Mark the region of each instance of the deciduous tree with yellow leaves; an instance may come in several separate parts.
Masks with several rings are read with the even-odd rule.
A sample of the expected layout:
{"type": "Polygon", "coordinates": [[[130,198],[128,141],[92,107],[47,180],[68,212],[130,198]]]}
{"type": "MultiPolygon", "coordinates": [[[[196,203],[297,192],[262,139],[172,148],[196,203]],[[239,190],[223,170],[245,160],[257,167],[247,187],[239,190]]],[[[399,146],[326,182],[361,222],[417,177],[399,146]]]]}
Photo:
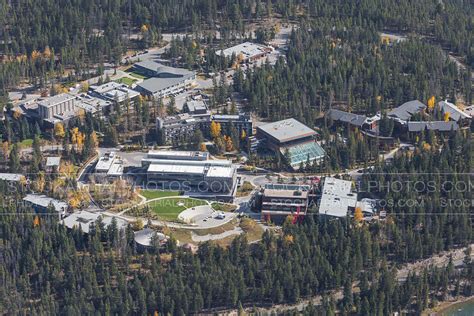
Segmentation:
{"type": "Polygon", "coordinates": [[[450,118],[450,113],[449,112],[445,112],[444,115],[444,120],[445,122],[449,122],[450,118]]]}
{"type": "Polygon", "coordinates": [[[65,132],[64,127],[62,123],[56,123],[54,127],[54,134],[56,138],[60,138],[61,139],[65,136],[65,132]]]}
{"type": "Polygon", "coordinates": [[[431,96],[428,100],[428,108],[431,112],[434,108],[435,104],[435,96],[431,96]]]}
{"type": "Polygon", "coordinates": [[[210,127],[211,138],[212,137],[214,139],[220,136],[221,132],[221,127],[220,123],[213,121],[212,120],[210,127]]]}
{"type": "Polygon", "coordinates": [[[356,207],[354,215],[354,218],[356,222],[361,222],[363,219],[363,215],[362,211],[360,207],[356,207]]]}

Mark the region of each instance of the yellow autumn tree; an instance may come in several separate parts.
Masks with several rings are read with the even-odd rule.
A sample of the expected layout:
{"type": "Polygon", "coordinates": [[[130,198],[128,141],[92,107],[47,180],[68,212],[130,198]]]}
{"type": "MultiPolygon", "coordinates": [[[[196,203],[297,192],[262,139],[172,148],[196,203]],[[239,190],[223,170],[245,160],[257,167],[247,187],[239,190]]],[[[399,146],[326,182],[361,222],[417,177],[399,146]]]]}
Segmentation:
{"type": "Polygon", "coordinates": [[[88,92],[89,88],[89,83],[86,81],[82,83],[81,86],[81,92],[86,93],[88,92]]]}
{"type": "Polygon", "coordinates": [[[33,226],[34,227],[38,227],[40,225],[40,221],[39,216],[36,215],[34,219],[33,226]]]}
{"type": "Polygon", "coordinates": [[[41,53],[39,51],[35,50],[33,50],[31,54],[31,58],[33,61],[39,58],[40,56],[41,58],[41,53]]]}
{"type": "Polygon", "coordinates": [[[221,132],[221,127],[220,123],[213,121],[212,120],[210,127],[210,129],[211,137],[215,139],[216,138],[220,136],[221,132]]]}
{"type": "Polygon", "coordinates": [[[21,114],[22,115],[20,111],[16,109],[14,109],[13,112],[13,117],[17,120],[21,118],[21,114]]]}
{"type": "Polygon", "coordinates": [[[227,136],[225,138],[225,145],[226,151],[230,152],[231,151],[234,149],[233,143],[231,137],[227,136]]]}
{"type": "Polygon", "coordinates": [[[97,149],[99,146],[99,142],[98,137],[95,131],[94,130],[91,134],[91,138],[92,144],[94,149],[97,149]]]}
{"type": "Polygon", "coordinates": [[[57,123],[54,127],[54,134],[56,138],[61,138],[61,139],[65,136],[65,132],[64,127],[62,123],[57,123]]]}
{"type": "Polygon", "coordinates": [[[148,26],[145,24],[143,24],[140,29],[141,33],[145,33],[148,32],[148,26]]]}
{"type": "Polygon", "coordinates": [[[49,46],[46,46],[43,52],[43,57],[47,59],[50,59],[52,55],[51,48],[50,50],[49,46]]]}
{"type": "Polygon", "coordinates": [[[134,231],[138,231],[143,229],[144,225],[142,220],[140,219],[138,219],[132,223],[132,228],[134,231]]]}
{"type": "Polygon", "coordinates": [[[444,115],[444,121],[447,122],[450,120],[450,113],[449,112],[445,112],[444,115]]]}
{"type": "Polygon", "coordinates": [[[75,127],[72,129],[71,136],[71,141],[73,145],[75,145],[76,150],[81,151],[83,146],[84,140],[84,135],[82,132],[81,133],[77,127],[75,127]]]}
{"type": "Polygon", "coordinates": [[[71,162],[67,161],[62,161],[60,166],[59,171],[61,174],[67,178],[71,178],[75,175],[74,166],[71,162]]]}
{"type": "Polygon", "coordinates": [[[289,234],[284,236],[284,240],[286,244],[293,244],[294,242],[294,236],[289,234]]]}
{"type": "Polygon", "coordinates": [[[243,140],[245,140],[247,135],[245,131],[245,130],[242,129],[241,138],[243,140]]]}
{"type": "Polygon", "coordinates": [[[434,109],[435,103],[435,96],[431,96],[428,100],[428,108],[430,111],[434,109]]]}
{"type": "Polygon", "coordinates": [[[356,222],[361,222],[363,219],[363,215],[362,211],[360,207],[358,207],[355,209],[354,218],[356,222]]]}

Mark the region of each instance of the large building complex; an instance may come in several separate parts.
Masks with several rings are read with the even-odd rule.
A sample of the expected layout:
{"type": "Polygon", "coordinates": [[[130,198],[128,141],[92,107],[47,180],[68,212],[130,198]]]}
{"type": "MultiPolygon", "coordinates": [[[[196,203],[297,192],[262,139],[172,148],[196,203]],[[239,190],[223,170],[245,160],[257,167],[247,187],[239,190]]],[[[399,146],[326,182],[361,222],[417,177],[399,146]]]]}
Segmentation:
{"type": "Polygon", "coordinates": [[[251,61],[261,58],[265,56],[274,50],[270,47],[259,44],[249,42],[245,42],[226,49],[216,51],[216,54],[223,57],[230,58],[233,56],[242,62],[251,61]]]}
{"type": "Polygon", "coordinates": [[[311,186],[307,185],[273,184],[266,184],[258,196],[257,201],[259,203],[261,214],[263,219],[268,220],[275,217],[285,217],[289,215],[302,216],[306,214],[309,205],[310,197],[310,192],[311,186]]]}
{"type": "Polygon", "coordinates": [[[51,97],[45,98],[39,101],[38,102],[38,114],[40,118],[52,124],[62,121],[66,121],[75,116],[78,109],[75,105],[75,96],[66,93],[62,93],[51,97]]]}
{"type": "MultiPolygon", "coordinates": [[[[61,220],[60,223],[70,229],[80,229],[83,233],[88,234],[90,231],[90,227],[94,224],[100,219],[105,228],[111,225],[113,221],[113,217],[108,216],[104,216],[100,214],[87,211],[78,211],[61,220]]],[[[125,220],[115,217],[116,224],[118,229],[125,229],[128,224],[125,220]]]]}
{"type": "Polygon", "coordinates": [[[157,118],[157,129],[159,133],[159,142],[163,144],[169,144],[179,142],[190,139],[196,130],[200,129],[200,124],[201,118],[197,118],[193,116],[188,113],[179,114],[162,118],[157,118]]]}
{"type": "Polygon", "coordinates": [[[389,112],[388,112],[387,116],[397,122],[403,125],[406,125],[408,121],[412,118],[412,116],[421,112],[426,109],[426,105],[421,102],[417,100],[406,102],[398,107],[393,109],[389,112]]]}
{"type": "MultiPolygon", "coordinates": [[[[89,94],[95,97],[100,98],[113,104],[117,103],[122,107],[128,103],[131,105],[136,101],[140,94],[136,91],[129,88],[126,85],[115,82],[112,81],[98,86],[91,86],[89,89],[89,94]]],[[[133,106],[130,106],[130,109],[133,109],[133,106]]]]}
{"type": "Polygon", "coordinates": [[[317,134],[314,130],[294,119],[290,118],[285,120],[258,126],[256,135],[259,140],[260,146],[273,150],[277,155],[281,155],[287,159],[292,168],[297,169],[301,164],[308,161],[311,163],[314,161],[319,162],[326,156],[324,151],[315,140],[317,134]]]}
{"type": "Polygon", "coordinates": [[[245,135],[252,135],[253,124],[250,115],[245,114],[233,115],[225,115],[217,114],[211,115],[205,106],[194,101],[191,102],[187,101],[185,110],[188,112],[157,119],[157,128],[159,135],[159,142],[162,144],[168,144],[179,143],[188,140],[192,137],[196,130],[201,130],[204,136],[210,136],[210,124],[214,121],[220,124],[222,133],[229,135],[232,128],[235,128],[239,135],[242,135],[242,131],[245,131],[245,135]]]}
{"type": "Polygon", "coordinates": [[[121,178],[123,174],[123,163],[122,159],[115,154],[115,152],[111,152],[109,153],[105,153],[104,156],[100,157],[94,169],[96,178],[102,180],[106,179],[111,180],[121,178]]]}
{"type": "Polygon", "coordinates": [[[28,194],[22,199],[26,204],[30,205],[38,212],[45,212],[50,209],[58,213],[58,215],[64,215],[68,209],[68,205],[66,202],[62,201],[40,194],[28,194]]]}
{"type": "Polygon", "coordinates": [[[236,176],[236,171],[231,161],[225,160],[210,160],[206,153],[194,152],[179,152],[155,151],[150,151],[146,158],[142,159],[142,165],[146,170],[147,180],[148,184],[155,184],[160,187],[168,189],[177,189],[183,191],[187,191],[192,190],[196,191],[220,193],[228,193],[234,191],[236,176]]]}
{"type": "Polygon", "coordinates": [[[151,61],[145,61],[134,64],[135,71],[151,77],[138,84],[136,88],[140,93],[157,98],[161,98],[182,92],[191,87],[192,84],[196,78],[196,73],[185,69],[171,67],[151,61]]]}
{"type": "Polygon", "coordinates": [[[325,177],[323,185],[321,198],[319,206],[319,214],[337,217],[346,217],[350,213],[354,212],[357,204],[357,193],[353,192],[352,187],[352,182],[331,177],[325,177]]]}

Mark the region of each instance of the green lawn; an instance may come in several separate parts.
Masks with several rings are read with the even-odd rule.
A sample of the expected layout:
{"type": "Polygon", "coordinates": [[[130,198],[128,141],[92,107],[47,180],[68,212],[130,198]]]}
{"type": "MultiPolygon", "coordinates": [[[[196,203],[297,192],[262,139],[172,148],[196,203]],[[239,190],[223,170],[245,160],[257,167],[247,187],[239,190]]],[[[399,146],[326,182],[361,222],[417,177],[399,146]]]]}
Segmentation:
{"type": "Polygon", "coordinates": [[[131,76],[136,78],[139,79],[146,79],[148,78],[138,73],[134,72],[130,72],[132,71],[128,72],[131,76]]]}
{"type": "Polygon", "coordinates": [[[117,79],[116,82],[124,84],[129,85],[129,86],[136,82],[137,80],[129,78],[130,77],[124,77],[117,79]]]}
{"type": "Polygon", "coordinates": [[[180,195],[179,191],[172,191],[152,190],[142,190],[144,191],[140,191],[140,194],[146,198],[148,200],[165,197],[179,196],[180,195]]]}
{"type": "Polygon", "coordinates": [[[208,203],[203,200],[188,198],[171,197],[169,198],[163,199],[151,202],[148,205],[151,211],[157,215],[162,219],[171,221],[176,220],[179,214],[186,209],[193,207],[205,205],[208,203]]]}
{"type": "Polygon", "coordinates": [[[33,139],[26,139],[24,140],[19,143],[19,147],[21,148],[25,148],[32,147],[33,141],[33,139]]]}
{"type": "Polygon", "coordinates": [[[213,209],[217,211],[232,212],[237,208],[237,206],[232,204],[216,202],[213,202],[211,205],[213,209]]]}

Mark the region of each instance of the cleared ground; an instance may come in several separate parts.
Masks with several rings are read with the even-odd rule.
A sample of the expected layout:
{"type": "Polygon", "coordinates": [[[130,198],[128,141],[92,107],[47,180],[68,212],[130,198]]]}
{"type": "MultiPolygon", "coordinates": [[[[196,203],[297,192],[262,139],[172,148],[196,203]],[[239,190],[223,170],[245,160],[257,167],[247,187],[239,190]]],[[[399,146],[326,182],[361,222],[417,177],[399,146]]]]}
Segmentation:
{"type": "Polygon", "coordinates": [[[139,193],[143,196],[148,200],[159,198],[168,197],[178,196],[180,195],[179,191],[171,191],[153,190],[143,190],[139,193]]]}
{"type": "Polygon", "coordinates": [[[187,198],[171,197],[151,202],[148,205],[150,210],[164,220],[172,221],[177,220],[180,213],[186,209],[193,207],[205,205],[208,203],[202,200],[187,198]]]}

